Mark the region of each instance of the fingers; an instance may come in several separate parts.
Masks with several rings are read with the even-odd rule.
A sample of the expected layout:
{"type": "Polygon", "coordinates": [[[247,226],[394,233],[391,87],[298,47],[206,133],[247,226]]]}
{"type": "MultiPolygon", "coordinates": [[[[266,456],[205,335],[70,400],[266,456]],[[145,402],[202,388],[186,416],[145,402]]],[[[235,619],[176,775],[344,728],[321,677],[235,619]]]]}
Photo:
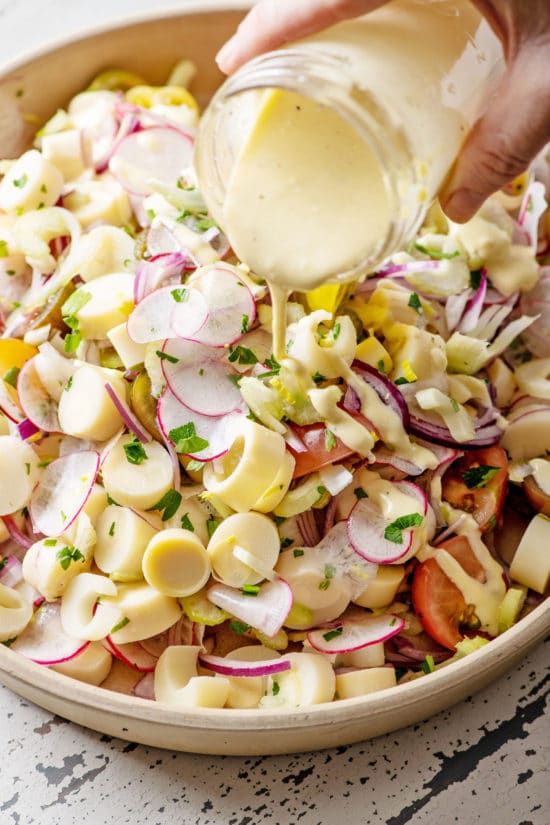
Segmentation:
{"type": "Polygon", "coordinates": [[[547,46],[527,43],[507,71],[486,113],[473,129],[457,161],[454,171],[440,194],[440,198],[444,211],[453,221],[462,222],[469,219],[480,207],[486,198],[522,172],[550,138],[550,86],[548,82],[547,46]]]}
{"type": "Polygon", "coordinates": [[[357,16],[385,4],[386,0],[261,0],[252,9],[242,22],[234,36],[226,43],[217,56],[218,66],[227,74],[231,74],[245,62],[255,56],[278,47],[285,43],[319,31],[341,20],[357,16]]]}

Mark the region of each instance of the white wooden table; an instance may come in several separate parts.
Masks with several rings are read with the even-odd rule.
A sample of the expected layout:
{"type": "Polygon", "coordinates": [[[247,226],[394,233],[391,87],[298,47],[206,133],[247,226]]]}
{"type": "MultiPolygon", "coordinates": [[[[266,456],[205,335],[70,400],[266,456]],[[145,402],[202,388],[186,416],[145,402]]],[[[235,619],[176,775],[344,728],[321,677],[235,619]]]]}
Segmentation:
{"type": "MultiPolygon", "coordinates": [[[[266,822],[276,825],[406,825],[478,825],[547,825],[550,821],[550,724],[544,714],[550,679],[550,647],[547,642],[526,658],[521,667],[488,690],[421,725],[367,743],[314,754],[268,758],[216,758],[178,754],[127,743],[85,730],[28,704],[0,687],[0,825],[103,825],[184,823],[188,825],[249,825],[266,822]]],[[[1,60],[68,33],[154,7],[155,0],[0,0],[1,60]]]]}

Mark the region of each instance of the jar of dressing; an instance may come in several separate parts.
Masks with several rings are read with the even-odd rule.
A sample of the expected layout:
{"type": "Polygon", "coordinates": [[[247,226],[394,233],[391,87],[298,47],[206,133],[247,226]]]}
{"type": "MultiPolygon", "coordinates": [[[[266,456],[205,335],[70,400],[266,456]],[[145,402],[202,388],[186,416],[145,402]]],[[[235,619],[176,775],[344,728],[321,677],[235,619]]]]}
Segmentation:
{"type": "Polygon", "coordinates": [[[395,0],[366,16],[336,25],[328,30],[251,61],[223,84],[203,117],[196,148],[195,163],[200,187],[212,215],[225,231],[236,253],[250,268],[280,289],[310,290],[326,282],[346,281],[373,270],[381,261],[405,245],[414,236],[503,67],[501,45],[487,23],[468,0],[395,0]]]}

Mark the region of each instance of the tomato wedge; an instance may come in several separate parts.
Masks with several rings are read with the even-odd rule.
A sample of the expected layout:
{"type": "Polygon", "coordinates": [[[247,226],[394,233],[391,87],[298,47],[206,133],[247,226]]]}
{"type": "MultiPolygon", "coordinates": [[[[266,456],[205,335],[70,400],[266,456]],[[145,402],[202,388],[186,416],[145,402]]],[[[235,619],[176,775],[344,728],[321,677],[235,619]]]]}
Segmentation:
{"type": "Polygon", "coordinates": [[[508,474],[508,461],[506,453],[501,447],[496,446],[480,450],[470,451],[452,465],[443,477],[442,484],[443,499],[458,508],[472,514],[483,532],[495,526],[500,519],[506,493],[508,474]]]}
{"type": "Polygon", "coordinates": [[[354,455],[354,451],[347,447],[340,439],[336,438],[334,446],[328,451],[326,441],[326,427],[322,424],[315,424],[307,426],[300,426],[292,424],[294,434],[302,441],[307,450],[299,453],[288,446],[296,460],[296,464],[293,477],[299,478],[317,471],[322,468],[331,464],[339,462],[354,455]]]}
{"type": "MultiPolygon", "coordinates": [[[[454,650],[457,643],[465,637],[460,628],[466,614],[468,606],[461,592],[445,574],[435,558],[431,558],[415,567],[412,585],[412,600],[415,612],[427,634],[437,642],[448,649],[454,650]]],[[[481,581],[485,580],[485,572],[471,548],[468,539],[464,536],[456,536],[438,545],[458,561],[467,574],[481,581]]]]}

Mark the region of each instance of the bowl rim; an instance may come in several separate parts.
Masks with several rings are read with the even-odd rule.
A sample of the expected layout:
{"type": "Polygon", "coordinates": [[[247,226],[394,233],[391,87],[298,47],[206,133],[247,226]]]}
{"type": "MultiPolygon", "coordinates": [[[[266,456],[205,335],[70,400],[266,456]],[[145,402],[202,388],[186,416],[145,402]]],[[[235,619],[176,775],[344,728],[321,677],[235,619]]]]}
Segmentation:
{"type": "MultiPolygon", "coordinates": [[[[124,716],[163,727],[216,730],[230,733],[259,732],[269,728],[303,730],[365,718],[387,710],[394,697],[401,697],[400,705],[411,707],[425,702],[429,696],[436,697],[467,680],[477,667],[479,674],[488,673],[523,647],[531,647],[550,631],[550,599],[547,598],[518,623],[485,646],[463,658],[430,674],[430,680],[418,679],[364,696],[318,704],[302,708],[242,709],[182,709],[81,682],[37,664],[0,644],[0,678],[5,673],[11,681],[21,683],[34,692],[39,691],[59,699],[66,694],[67,687],[71,685],[70,704],[117,718],[124,716]]],[[[0,64],[0,84],[12,73],[22,69],[28,64],[61,49],[104,34],[152,21],[181,18],[194,14],[214,14],[218,12],[245,11],[253,5],[253,0],[188,0],[184,6],[169,6],[138,12],[71,33],[26,51],[14,58],[0,64]]]]}
{"type": "Polygon", "coordinates": [[[380,710],[387,710],[388,700],[401,697],[400,705],[410,707],[448,691],[470,677],[474,671],[487,672],[524,646],[531,647],[550,631],[550,600],[546,599],[517,624],[476,651],[430,674],[429,680],[417,679],[364,696],[318,704],[302,708],[242,709],[209,709],[199,708],[188,710],[94,686],[74,679],[37,664],[0,644],[0,674],[4,673],[30,687],[57,697],[64,696],[70,679],[72,704],[113,716],[125,716],[162,726],[198,729],[202,728],[215,729],[226,732],[243,732],[243,724],[248,732],[261,731],[276,725],[277,729],[296,728],[306,729],[346,721],[352,718],[357,721],[380,710]]]}

